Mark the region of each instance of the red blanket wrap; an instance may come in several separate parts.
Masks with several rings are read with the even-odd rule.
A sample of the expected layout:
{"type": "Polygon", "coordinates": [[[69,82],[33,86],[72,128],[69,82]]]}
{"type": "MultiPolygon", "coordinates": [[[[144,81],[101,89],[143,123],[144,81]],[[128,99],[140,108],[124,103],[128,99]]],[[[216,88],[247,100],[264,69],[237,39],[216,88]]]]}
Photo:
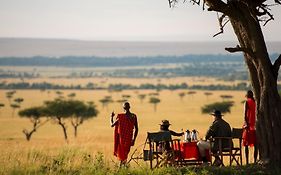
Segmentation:
{"type": "Polygon", "coordinates": [[[132,142],[134,127],[135,124],[137,119],[135,115],[133,114],[129,117],[126,116],[126,114],[118,114],[117,118],[117,122],[115,126],[114,135],[114,154],[119,160],[123,161],[127,159],[130,149],[132,142]]]}
{"type": "Polygon", "coordinates": [[[248,110],[246,112],[246,119],[249,125],[248,128],[244,128],[242,137],[243,139],[243,146],[254,146],[256,143],[256,130],[255,126],[256,118],[256,105],[254,100],[250,98],[248,98],[246,102],[248,107],[248,110]]]}

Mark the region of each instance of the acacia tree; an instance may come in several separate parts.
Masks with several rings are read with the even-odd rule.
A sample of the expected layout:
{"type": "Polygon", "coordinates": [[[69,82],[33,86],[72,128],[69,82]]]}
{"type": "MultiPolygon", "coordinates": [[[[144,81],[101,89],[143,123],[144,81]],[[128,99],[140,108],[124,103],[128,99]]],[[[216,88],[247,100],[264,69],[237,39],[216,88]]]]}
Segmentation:
{"type": "Polygon", "coordinates": [[[144,98],[145,100],[146,94],[139,94],[138,97],[139,98],[141,103],[143,103],[144,98]]]}
{"type": "Polygon", "coordinates": [[[4,103],[0,103],[0,109],[6,106],[5,105],[4,103]]]}
{"type": "Polygon", "coordinates": [[[73,99],[76,95],[76,93],[71,93],[67,95],[69,99],[73,100],[73,99]]]}
{"type": "Polygon", "coordinates": [[[234,97],[231,95],[220,95],[220,96],[223,100],[224,101],[228,99],[232,99],[234,97]]]}
{"type": "Polygon", "coordinates": [[[91,119],[89,118],[95,117],[98,115],[98,111],[94,103],[86,104],[84,102],[76,100],[74,101],[70,100],[72,101],[68,101],[69,105],[69,106],[73,106],[71,108],[73,114],[71,118],[71,123],[74,128],[74,136],[77,137],[77,133],[78,127],[79,126],[86,120],[91,119]]]}
{"type": "Polygon", "coordinates": [[[9,103],[10,104],[11,104],[11,100],[13,97],[13,95],[17,92],[15,91],[10,91],[6,92],[6,98],[8,99],[9,103]]]}
{"type": "Polygon", "coordinates": [[[177,95],[179,95],[181,102],[186,94],[185,92],[181,92],[177,95]]]}
{"type": "MultiPolygon", "coordinates": [[[[281,63],[281,55],[272,63],[269,56],[261,27],[262,24],[266,25],[270,20],[274,20],[273,16],[270,11],[274,5],[281,5],[281,0],[226,0],[192,0],[190,1],[196,4],[201,5],[204,9],[207,5],[207,10],[217,12],[220,26],[220,32],[214,35],[222,34],[227,23],[230,23],[233,28],[239,44],[235,47],[231,48],[224,48],[230,52],[242,52],[249,71],[250,79],[256,99],[257,107],[257,136],[259,141],[260,159],[264,160],[272,165],[279,166],[281,165],[281,139],[280,135],[281,131],[281,102],[277,87],[277,82],[278,74],[281,63]]],[[[179,0],[168,0],[171,6],[177,4],[179,0]]]]}
{"type": "Polygon", "coordinates": [[[32,124],[33,128],[29,131],[26,129],[23,130],[24,135],[25,134],[27,142],[28,141],[30,140],[33,133],[37,131],[38,128],[45,124],[48,120],[49,119],[44,120],[43,122],[41,121],[43,116],[44,116],[43,111],[43,107],[32,107],[30,108],[24,109],[20,111],[19,112],[19,116],[22,117],[28,118],[32,124]]]}
{"type": "Polygon", "coordinates": [[[23,98],[17,98],[13,100],[15,101],[13,102],[15,102],[19,105],[19,109],[21,104],[24,100],[23,98]]]}
{"type": "Polygon", "coordinates": [[[45,104],[44,110],[44,114],[52,119],[56,124],[60,125],[63,130],[65,140],[67,141],[68,139],[67,130],[66,119],[73,115],[73,110],[71,104],[64,100],[61,100],[57,99],[53,101],[46,101],[45,104]]]}
{"type": "Polygon", "coordinates": [[[214,110],[218,110],[222,112],[223,113],[230,113],[231,111],[231,107],[235,104],[231,101],[228,101],[224,102],[217,102],[205,105],[202,107],[201,108],[201,112],[204,113],[210,113],[214,111],[214,110]]]}
{"type": "Polygon", "coordinates": [[[156,112],[157,108],[157,104],[160,103],[161,100],[159,98],[155,97],[150,97],[149,103],[153,104],[154,106],[154,112],[156,112]]]}
{"type": "Polygon", "coordinates": [[[102,104],[103,109],[104,107],[108,107],[108,104],[113,102],[113,100],[111,96],[105,96],[104,98],[99,100],[100,104],[101,102],[102,104]]]}
{"type": "Polygon", "coordinates": [[[11,104],[10,106],[12,109],[12,117],[14,117],[15,110],[21,107],[19,106],[21,105],[15,104],[11,104]]]}
{"type": "Polygon", "coordinates": [[[209,92],[205,92],[204,94],[206,97],[208,101],[208,97],[214,93],[209,92]]]}

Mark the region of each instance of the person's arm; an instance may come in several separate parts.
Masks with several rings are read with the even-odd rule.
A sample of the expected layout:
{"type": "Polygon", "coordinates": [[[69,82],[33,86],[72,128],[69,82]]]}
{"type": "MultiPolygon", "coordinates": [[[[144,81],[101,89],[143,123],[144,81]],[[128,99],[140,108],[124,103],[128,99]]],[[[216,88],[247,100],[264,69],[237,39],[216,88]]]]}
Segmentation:
{"type": "Polygon", "coordinates": [[[174,131],[170,130],[169,130],[172,136],[181,136],[185,133],[184,132],[178,133],[174,131]]]}
{"type": "Polygon", "coordinates": [[[110,121],[111,127],[113,127],[117,124],[118,120],[117,118],[115,122],[113,119],[113,117],[116,115],[114,114],[116,113],[112,112],[110,121]]]}
{"type": "Polygon", "coordinates": [[[244,116],[245,126],[243,127],[248,128],[249,127],[249,123],[247,115],[248,108],[247,101],[245,101],[244,106],[244,116]]]}
{"type": "Polygon", "coordinates": [[[132,141],[132,147],[135,143],[135,141],[137,137],[138,133],[138,123],[137,118],[135,115],[135,118],[134,129],[135,127],[134,131],[134,135],[132,141]]]}
{"type": "Polygon", "coordinates": [[[211,138],[211,137],[215,137],[216,129],[216,123],[214,122],[209,128],[206,134],[205,139],[207,140],[211,138]]]}

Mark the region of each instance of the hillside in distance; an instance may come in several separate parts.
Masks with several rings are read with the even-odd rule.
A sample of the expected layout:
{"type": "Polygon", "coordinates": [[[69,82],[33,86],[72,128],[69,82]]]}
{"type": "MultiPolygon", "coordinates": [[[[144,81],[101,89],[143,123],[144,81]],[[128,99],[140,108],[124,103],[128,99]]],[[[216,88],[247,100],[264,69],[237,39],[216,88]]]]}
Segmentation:
{"type": "MultiPolygon", "coordinates": [[[[17,38],[0,38],[0,57],[23,57],[44,56],[51,57],[74,56],[88,56],[111,57],[115,57],[138,56],[142,57],[151,56],[177,56],[193,54],[197,55],[208,54],[228,54],[224,49],[226,47],[233,47],[237,45],[237,42],[226,41],[222,42],[137,42],[115,41],[96,41],[76,40],[54,39],[39,39],[17,38]]],[[[281,49],[281,42],[268,42],[268,49],[269,53],[280,53],[281,49]]]]}

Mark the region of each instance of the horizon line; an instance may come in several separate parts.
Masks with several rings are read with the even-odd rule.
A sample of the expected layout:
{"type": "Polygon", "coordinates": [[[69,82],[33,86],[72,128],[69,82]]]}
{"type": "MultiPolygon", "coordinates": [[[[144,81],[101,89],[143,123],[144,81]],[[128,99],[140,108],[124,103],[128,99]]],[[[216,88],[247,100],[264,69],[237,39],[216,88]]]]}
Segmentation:
{"type": "MultiPolygon", "coordinates": [[[[237,42],[239,41],[229,40],[216,40],[218,41],[204,40],[183,40],[117,40],[111,39],[113,40],[103,39],[89,39],[71,38],[66,38],[40,37],[4,37],[0,36],[0,39],[17,39],[36,40],[56,40],[69,41],[73,41],[92,42],[139,42],[164,43],[175,43],[175,42],[179,43],[198,42],[198,43],[203,42],[217,43],[228,42],[237,42]]],[[[264,42],[281,42],[281,41],[275,40],[269,40],[267,41],[264,42]]]]}

